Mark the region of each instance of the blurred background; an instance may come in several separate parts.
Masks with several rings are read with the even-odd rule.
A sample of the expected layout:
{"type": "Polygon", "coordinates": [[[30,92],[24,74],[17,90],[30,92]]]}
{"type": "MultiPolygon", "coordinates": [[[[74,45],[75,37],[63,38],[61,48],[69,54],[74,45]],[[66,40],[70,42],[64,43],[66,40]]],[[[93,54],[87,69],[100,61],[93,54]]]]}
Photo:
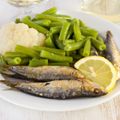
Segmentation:
{"type": "Polygon", "coordinates": [[[54,6],[58,7],[59,10],[79,11],[87,12],[87,13],[91,14],[98,15],[112,22],[119,23],[120,23],[120,0],[73,0],[75,1],[71,0],[0,0],[0,15],[4,15],[4,19],[2,19],[1,24],[9,20],[13,17],[17,16],[18,14],[22,14],[22,12],[29,8],[34,13],[42,11],[44,9],[50,8],[50,7],[54,6]],[[39,2],[36,4],[29,4],[33,2],[39,2]],[[21,2],[25,1],[25,2],[24,4],[22,3],[21,2]],[[28,2],[26,2],[26,1],[30,1],[28,2]],[[28,5],[26,4],[28,3],[28,5]]]}

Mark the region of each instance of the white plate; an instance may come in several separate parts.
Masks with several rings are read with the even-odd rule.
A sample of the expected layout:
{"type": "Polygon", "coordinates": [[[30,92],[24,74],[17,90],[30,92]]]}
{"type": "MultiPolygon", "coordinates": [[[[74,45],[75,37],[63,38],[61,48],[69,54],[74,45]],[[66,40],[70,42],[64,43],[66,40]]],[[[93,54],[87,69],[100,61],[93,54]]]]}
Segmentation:
{"type": "MultiPolygon", "coordinates": [[[[43,98],[37,97],[27,94],[18,91],[12,90],[6,90],[7,87],[5,85],[1,84],[0,85],[0,98],[1,98],[7,101],[16,105],[21,106],[27,108],[43,111],[68,111],[84,109],[90,107],[103,103],[111,99],[120,94],[120,82],[118,82],[116,87],[112,92],[107,95],[102,97],[92,98],[81,98],[77,99],[63,100],[56,100],[43,98]]],[[[81,19],[89,26],[96,29],[101,33],[105,33],[107,30],[111,30],[113,34],[118,46],[120,47],[120,41],[119,43],[120,34],[119,30],[115,25],[104,20],[103,19],[80,12],[72,12],[64,11],[64,14],[67,14],[81,19]]]]}

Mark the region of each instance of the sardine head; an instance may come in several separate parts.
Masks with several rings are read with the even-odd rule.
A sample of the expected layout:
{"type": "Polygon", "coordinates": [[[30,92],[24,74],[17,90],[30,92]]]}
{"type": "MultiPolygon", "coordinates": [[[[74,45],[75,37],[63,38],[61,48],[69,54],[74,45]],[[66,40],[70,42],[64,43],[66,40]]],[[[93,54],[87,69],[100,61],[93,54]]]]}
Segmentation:
{"type": "Polygon", "coordinates": [[[82,90],[82,93],[83,91],[85,96],[90,96],[94,97],[101,96],[107,94],[107,91],[102,87],[96,83],[90,81],[86,81],[85,83],[84,81],[84,86],[82,90]]]}
{"type": "Polygon", "coordinates": [[[118,72],[118,79],[120,79],[120,52],[118,47],[111,32],[112,31],[107,31],[106,36],[106,38],[105,42],[107,47],[105,52],[105,56],[108,60],[112,62],[112,63],[115,67],[118,72]]]}

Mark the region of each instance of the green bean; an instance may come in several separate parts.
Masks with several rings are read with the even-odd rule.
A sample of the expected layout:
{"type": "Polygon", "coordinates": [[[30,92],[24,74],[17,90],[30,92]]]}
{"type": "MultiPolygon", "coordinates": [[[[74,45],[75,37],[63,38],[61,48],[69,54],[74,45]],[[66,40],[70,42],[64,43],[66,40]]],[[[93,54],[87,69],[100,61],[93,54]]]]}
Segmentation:
{"type": "Polygon", "coordinates": [[[73,29],[71,28],[70,28],[66,37],[66,39],[70,39],[70,37],[71,37],[73,33],[73,29]]]}
{"type": "Polygon", "coordinates": [[[46,59],[40,59],[32,58],[34,59],[30,60],[29,65],[31,67],[36,67],[46,65],[48,65],[48,60],[46,59]]]}
{"type": "Polygon", "coordinates": [[[46,39],[50,37],[53,41],[53,33],[52,32],[48,32],[50,33],[46,34],[46,39]]]}
{"type": "Polygon", "coordinates": [[[73,19],[70,25],[70,29],[69,27],[68,33],[66,39],[69,39],[73,33],[73,24],[74,20],[73,19]]]}
{"type": "Polygon", "coordinates": [[[66,40],[62,43],[65,45],[75,43],[75,40],[71,39],[67,39],[69,40],[66,40]]]}
{"type": "Polygon", "coordinates": [[[64,24],[60,22],[51,22],[50,27],[54,27],[61,26],[64,24]]]}
{"type": "Polygon", "coordinates": [[[6,65],[6,62],[3,55],[2,57],[0,54],[0,66],[5,65],[6,65]]]}
{"type": "Polygon", "coordinates": [[[55,46],[51,38],[52,37],[48,37],[45,41],[45,46],[48,47],[54,48],[55,46]]]}
{"type": "Polygon", "coordinates": [[[38,18],[37,20],[34,16],[34,18],[32,18],[33,23],[34,21],[38,21],[38,18]]]}
{"type": "Polygon", "coordinates": [[[15,57],[11,56],[13,57],[9,56],[4,56],[5,61],[10,65],[27,65],[29,62],[30,58],[28,57],[24,57],[22,58],[18,56],[17,58],[17,56],[15,57]]]}
{"type": "Polygon", "coordinates": [[[27,18],[30,20],[31,20],[31,16],[24,16],[27,18]]]}
{"type": "Polygon", "coordinates": [[[5,58],[6,62],[7,60],[8,65],[20,65],[21,61],[22,61],[20,57],[16,57],[14,58],[5,58]]]}
{"type": "Polygon", "coordinates": [[[21,58],[21,62],[20,65],[28,65],[30,58],[21,58]]]}
{"type": "Polygon", "coordinates": [[[38,59],[39,55],[39,54],[31,48],[29,48],[19,45],[17,45],[15,49],[16,52],[22,53],[30,57],[37,57],[38,59]]]}
{"type": "Polygon", "coordinates": [[[105,50],[106,49],[106,45],[103,43],[99,41],[94,38],[91,38],[92,42],[92,43],[96,49],[97,49],[101,51],[105,50]]]}
{"type": "Polygon", "coordinates": [[[66,51],[66,56],[70,56],[71,52],[72,51],[66,51]]]}
{"type": "Polygon", "coordinates": [[[67,55],[72,56],[77,55],[77,51],[66,51],[66,55],[69,54],[67,55]]]}
{"type": "MultiPolygon", "coordinates": [[[[28,65],[30,58],[20,58],[20,57],[15,57],[15,58],[20,58],[21,60],[18,59],[20,61],[18,65],[28,65]]],[[[14,58],[6,58],[8,60],[8,63],[9,65],[12,65],[12,63],[10,64],[10,62],[12,62],[13,61],[13,64],[14,64],[14,58]],[[13,59],[13,60],[12,59],[13,59]]],[[[16,65],[17,65],[17,64],[16,65]]]]}
{"type": "Polygon", "coordinates": [[[64,41],[66,38],[70,25],[70,23],[69,22],[65,22],[62,27],[61,31],[60,32],[59,40],[64,41]]]}
{"type": "Polygon", "coordinates": [[[34,17],[37,19],[47,19],[52,21],[64,23],[66,20],[61,18],[56,17],[51,15],[39,14],[38,14],[34,17]]]}
{"type": "Polygon", "coordinates": [[[80,41],[70,44],[70,43],[65,46],[64,50],[67,51],[72,51],[80,49],[82,47],[83,47],[85,41],[83,40],[84,41],[80,41]]]}
{"type": "Polygon", "coordinates": [[[104,43],[104,41],[102,37],[98,35],[97,37],[97,41],[98,40],[102,43],[104,43]]]}
{"type": "Polygon", "coordinates": [[[53,34],[59,33],[61,29],[61,27],[59,26],[55,26],[57,27],[52,27],[50,28],[50,32],[53,34]]]}
{"type": "Polygon", "coordinates": [[[55,14],[57,12],[57,8],[55,7],[53,7],[41,13],[44,14],[55,14]]]}
{"type": "Polygon", "coordinates": [[[64,51],[64,46],[62,42],[60,40],[56,39],[55,41],[56,45],[59,49],[63,49],[64,51]]]}
{"type": "Polygon", "coordinates": [[[39,25],[38,25],[32,21],[30,20],[26,17],[25,16],[22,20],[22,22],[26,24],[30,27],[34,28],[38,31],[44,34],[47,34],[49,31],[45,28],[39,25]]]}
{"type": "Polygon", "coordinates": [[[51,23],[51,21],[49,20],[37,20],[33,22],[41,26],[45,27],[49,27],[51,23]]]}
{"type": "Polygon", "coordinates": [[[67,62],[56,62],[52,63],[49,63],[50,66],[69,66],[71,65],[67,62]]]}
{"type": "Polygon", "coordinates": [[[79,53],[82,57],[83,55],[83,49],[82,47],[79,51],[79,53]]]}
{"type": "Polygon", "coordinates": [[[58,35],[56,34],[55,33],[54,38],[56,40],[54,40],[56,47],[60,49],[64,49],[64,44],[62,43],[63,42],[58,39],[58,35]]]}
{"type": "Polygon", "coordinates": [[[67,20],[71,19],[71,17],[67,15],[58,14],[54,14],[53,16],[58,17],[64,19],[69,19],[67,20]]]}
{"type": "Polygon", "coordinates": [[[83,54],[81,54],[85,57],[90,55],[91,45],[91,40],[89,39],[87,40],[86,40],[83,51],[83,54]]]}
{"type": "Polygon", "coordinates": [[[66,51],[66,56],[70,56],[73,57],[71,56],[76,55],[76,51],[66,51]]]}
{"type": "Polygon", "coordinates": [[[46,51],[42,50],[40,54],[40,57],[48,59],[52,61],[63,62],[67,62],[71,63],[73,60],[73,58],[71,57],[63,56],[59,55],[46,51]]]}
{"type": "Polygon", "coordinates": [[[4,57],[11,57],[9,58],[19,57],[23,58],[28,57],[28,56],[22,53],[16,52],[6,52],[4,55],[4,57]]]}
{"type": "Polygon", "coordinates": [[[74,19],[73,29],[75,37],[75,40],[78,41],[82,40],[82,36],[79,25],[79,20],[78,19],[74,19]]]}
{"type": "Polygon", "coordinates": [[[81,27],[86,27],[86,24],[81,20],[79,20],[80,26],[81,27]]]}
{"type": "Polygon", "coordinates": [[[33,49],[39,52],[41,52],[43,50],[53,53],[60,55],[66,56],[65,55],[65,51],[60,49],[50,48],[46,47],[34,46],[33,49]]]}
{"type": "Polygon", "coordinates": [[[98,36],[98,32],[96,30],[86,27],[82,27],[81,29],[81,33],[86,36],[91,36],[95,38],[98,36]]]}
{"type": "Polygon", "coordinates": [[[21,23],[21,22],[20,18],[16,18],[15,23],[21,23]]]}

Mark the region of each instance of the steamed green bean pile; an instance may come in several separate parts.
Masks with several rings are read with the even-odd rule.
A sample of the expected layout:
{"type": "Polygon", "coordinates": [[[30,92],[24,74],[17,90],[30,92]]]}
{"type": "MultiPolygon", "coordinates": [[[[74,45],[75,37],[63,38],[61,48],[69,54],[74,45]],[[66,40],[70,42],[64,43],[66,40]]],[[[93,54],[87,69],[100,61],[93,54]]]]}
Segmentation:
{"type": "Polygon", "coordinates": [[[19,65],[28,65],[32,67],[35,67],[43,65],[47,65],[70,66],[75,62],[81,58],[84,57],[94,55],[98,55],[102,53],[103,53],[106,48],[103,38],[99,35],[98,31],[89,27],[81,20],[77,18],[73,18],[67,15],[57,14],[57,8],[53,7],[39,14],[36,14],[33,18],[29,16],[25,16],[25,17],[21,19],[17,18],[15,23],[22,23],[26,24],[31,28],[33,28],[42,33],[46,35],[45,45],[41,47],[42,46],[35,46],[32,48],[28,48],[23,46],[17,45],[14,52],[9,51],[4,54],[0,59],[0,64],[19,65]]]}

